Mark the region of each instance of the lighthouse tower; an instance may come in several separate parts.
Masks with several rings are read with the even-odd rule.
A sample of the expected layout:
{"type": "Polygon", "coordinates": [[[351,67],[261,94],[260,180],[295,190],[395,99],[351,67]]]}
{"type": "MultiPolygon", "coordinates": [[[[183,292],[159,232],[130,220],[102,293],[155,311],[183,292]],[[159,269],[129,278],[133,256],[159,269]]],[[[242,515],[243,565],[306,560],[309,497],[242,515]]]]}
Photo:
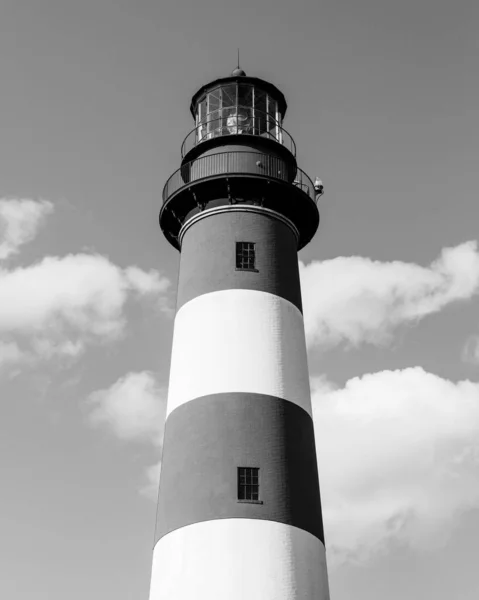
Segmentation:
{"type": "Polygon", "coordinates": [[[297,165],[295,142],[282,126],[287,106],[283,94],[271,83],[247,75],[239,67],[229,76],[204,85],[192,98],[191,111],[196,125],[183,142],[181,166],[165,184],[159,225],[168,240],[181,254],[153,561],[150,600],[328,600],[329,595],[297,253],[312,239],[320,222],[316,201],[323,186],[315,185],[297,165]]]}

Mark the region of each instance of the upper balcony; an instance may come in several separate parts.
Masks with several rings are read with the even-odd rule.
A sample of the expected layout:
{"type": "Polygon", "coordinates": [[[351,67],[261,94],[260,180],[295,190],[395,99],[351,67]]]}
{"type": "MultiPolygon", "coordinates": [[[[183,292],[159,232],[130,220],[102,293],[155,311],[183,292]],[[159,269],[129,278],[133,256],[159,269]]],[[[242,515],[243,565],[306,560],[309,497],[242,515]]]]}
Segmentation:
{"type": "Polygon", "coordinates": [[[285,160],[281,157],[248,150],[235,150],[199,156],[196,160],[186,162],[168,179],[163,190],[163,204],[160,213],[160,225],[167,238],[174,247],[180,249],[180,232],[184,224],[197,214],[209,209],[230,204],[249,204],[256,205],[283,215],[293,224],[299,234],[298,249],[304,247],[312,238],[319,224],[319,213],[316,205],[318,196],[312,180],[296,164],[295,160],[285,160]]]}
{"type": "Polygon", "coordinates": [[[290,163],[277,157],[249,151],[230,151],[204,156],[183,165],[169,177],[163,189],[163,203],[167,202],[180,191],[184,188],[190,188],[193,183],[198,183],[202,180],[210,180],[215,178],[236,177],[246,177],[278,180],[285,183],[289,183],[300,190],[316,203],[317,195],[313,183],[306,173],[297,167],[292,172],[290,163]]]}
{"type": "Polygon", "coordinates": [[[276,142],[284,147],[295,157],[296,153],[296,146],[293,138],[280,124],[272,114],[246,106],[241,105],[219,109],[209,114],[186,136],[181,148],[182,159],[201,144],[213,139],[225,136],[255,136],[276,142]]]}

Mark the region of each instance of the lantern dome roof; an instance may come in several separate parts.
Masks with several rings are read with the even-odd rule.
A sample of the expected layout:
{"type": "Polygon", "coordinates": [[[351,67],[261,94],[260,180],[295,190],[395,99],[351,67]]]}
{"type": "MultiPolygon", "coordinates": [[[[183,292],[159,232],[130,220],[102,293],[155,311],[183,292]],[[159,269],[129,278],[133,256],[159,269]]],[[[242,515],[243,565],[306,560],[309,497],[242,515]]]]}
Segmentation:
{"type": "Polygon", "coordinates": [[[238,67],[232,71],[231,76],[236,77],[242,76],[246,76],[246,74],[244,70],[238,67]]]}

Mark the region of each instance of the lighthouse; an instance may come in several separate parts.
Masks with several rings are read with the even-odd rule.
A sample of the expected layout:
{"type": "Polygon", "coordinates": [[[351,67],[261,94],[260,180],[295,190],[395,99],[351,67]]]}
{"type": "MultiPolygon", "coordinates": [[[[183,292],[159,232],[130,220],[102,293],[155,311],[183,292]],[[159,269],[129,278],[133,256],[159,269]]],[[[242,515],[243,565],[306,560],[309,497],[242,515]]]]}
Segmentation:
{"type": "Polygon", "coordinates": [[[237,68],[231,75],[204,85],[192,98],[190,110],[196,124],[181,146],[181,165],[165,184],[159,221],[165,238],[180,252],[180,263],[150,591],[150,600],[329,600],[328,580],[297,253],[312,239],[319,225],[317,199],[322,190],[297,166],[295,141],[282,126],[287,107],[285,98],[278,88],[237,68]]]}

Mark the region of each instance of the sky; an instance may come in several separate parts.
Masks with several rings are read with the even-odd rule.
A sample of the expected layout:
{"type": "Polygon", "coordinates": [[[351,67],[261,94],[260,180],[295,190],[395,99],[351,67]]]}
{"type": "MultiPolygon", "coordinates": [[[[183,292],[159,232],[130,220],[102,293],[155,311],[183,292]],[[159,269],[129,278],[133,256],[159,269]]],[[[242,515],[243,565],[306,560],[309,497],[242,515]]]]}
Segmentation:
{"type": "Polygon", "coordinates": [[[163,184],[180,165],[180,144],[193,125],[188,109],[191,96],[206,82],[229,74],[235,66],[238,46],[246,74],[270,80],[285,93],[289,106],[284,125],[297,142],[299,167],[324,181],[320,231],[299,256],[330,583],[332,600],[476,599],[479,595],[476,561],[479,535],[479,279],[477,176],[479,160],[479,5],[472,0],[405,0],[398,2],[371,0],[254,0],[81,0],[0,0],[0,475],[0,597],[12,600],[147,599],[155,518],[156,491],[166,400],[179,254],[162,237],[157,221],[163,184]]]}

